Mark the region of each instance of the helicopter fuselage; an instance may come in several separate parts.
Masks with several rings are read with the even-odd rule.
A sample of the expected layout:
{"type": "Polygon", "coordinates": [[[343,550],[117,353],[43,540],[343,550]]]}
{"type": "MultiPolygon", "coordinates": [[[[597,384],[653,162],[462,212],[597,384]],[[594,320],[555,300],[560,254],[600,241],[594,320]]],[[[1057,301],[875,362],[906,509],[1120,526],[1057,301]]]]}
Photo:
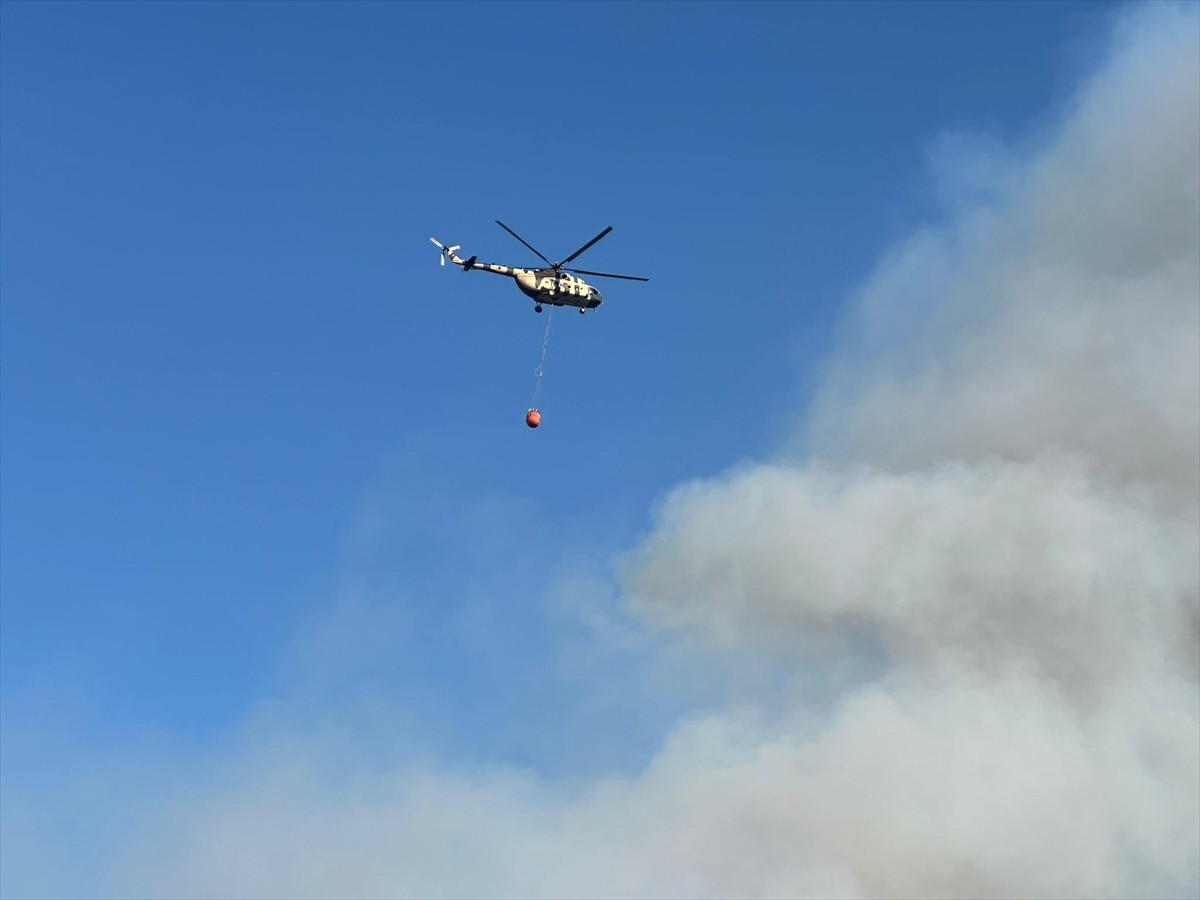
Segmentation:
{"type": "Polygon", "coordinates": [[[556,272],[552,269],[540,269],[538,270],[518,270],[519,274],[514,275],[518,288],[524,293],[539,303],[560,306],[570,306],[585,309],[597,308],[603,301],[602,294],[595,288],[587,284],[582,278],[566,272],[556,272]]]}
{"type": "Polygon", "coordinates": [[[526,269],[470,260],[469,266],[452,257],[452,261],[464,266],[464,271],[483,270],[513,278],[521,291],[539,305],[568,306],[583,309],[595,309],[604,301],[601,292],[577,276],[567,272],[556,271],[552,268],[526,269]]]}

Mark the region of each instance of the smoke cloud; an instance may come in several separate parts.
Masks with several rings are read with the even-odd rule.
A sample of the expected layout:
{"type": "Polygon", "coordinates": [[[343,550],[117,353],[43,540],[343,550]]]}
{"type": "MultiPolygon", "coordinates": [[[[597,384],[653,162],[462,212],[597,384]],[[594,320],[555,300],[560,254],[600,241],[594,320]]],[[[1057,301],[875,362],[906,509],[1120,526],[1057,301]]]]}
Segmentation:
{"type": "MultiPolygon", "coordinates": [[[[632,560],[627,586],[647,618],[722,648],[769,644],[801,657],[824,645],[872,648],[887,661],[881,678],[842,693],[831,723],[786,737],[793,754],[773,793],[778,819],[763,830],[792,836],[792,858],[817,860],[836,876],[832,892],[872,896],[1156,896],[1200,891],[1200,311],[1200,34],[1194,8],[1145,8],[1118,23],[1111,62],[1085,88],[1046,145],[1026,159],[951,159],[942,188],[952,211],[948,226],[919,233],[892,254],[868,282],[791,459],[678,488],[660,505],[654,530],[632,560]]],[[[803,893],[808,864],[778,883],[748,882],[733,889],[803,893]]]]}
{"type": "Polygon", "coordinates": [[[676,726],[648,766],[635,774],[557,781],[517,771],[435,765],[331,764],[312,722],[255,742],[206,787],[170,793],[114,875],[117,893],[182,896],[642,896],[1003,897],[1196,895],[1200,886],[1200,13],[1189,7],[1138,7],[1116,24],[1108,58],[1037,146],[1010,154],[958,138],[940,141],[933,162],[947,218],[895,248],[864,283],[796,442],[776,460],[673,489],[655,512],[652,529],[619,565],[627,603],[641,620],[718,665],[767,664],[789,685],[768,700],[738,699],[676,726]],[[812,677],[837,670],[818,691],[812,677]]]}

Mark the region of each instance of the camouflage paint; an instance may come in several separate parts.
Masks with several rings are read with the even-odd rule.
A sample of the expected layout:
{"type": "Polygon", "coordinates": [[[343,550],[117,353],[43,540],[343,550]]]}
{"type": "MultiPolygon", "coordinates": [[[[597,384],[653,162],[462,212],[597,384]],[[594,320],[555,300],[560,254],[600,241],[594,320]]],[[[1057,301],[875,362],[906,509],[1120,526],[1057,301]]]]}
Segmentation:
{"type": "Polygon", "coordinates": [[[491,263],[474,261],[470,265],[455,252],[442,250],[452,262],[463,267],[464,271],[481,270],[513,278],[521,291],[540,305],[567,306],[583,309],[595,309],[603,303],[603,296],[600,291],[586,283],[582,278],[566,272],[556,272],[553,268],[526,269],[491,263]]]}

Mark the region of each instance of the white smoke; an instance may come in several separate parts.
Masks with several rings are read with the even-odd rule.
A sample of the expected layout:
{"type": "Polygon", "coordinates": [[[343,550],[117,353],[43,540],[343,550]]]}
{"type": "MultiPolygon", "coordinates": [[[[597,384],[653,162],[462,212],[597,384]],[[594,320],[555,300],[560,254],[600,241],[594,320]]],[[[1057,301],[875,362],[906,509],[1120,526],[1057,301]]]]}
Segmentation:
{"type": "Polygon", "coordinates": [[[807,642],[816,633],[870,627],[899,664],[921,669],[946,662],[995,673],[1017,666],[1054,680],[1074,694],[1097,691],[1106,681],[1132,671],[1186,665],[1181,616],[1200,588],[1199,533],[1195,519],[1162,511],[1153,503],[1101,484],[1077,465],[1045,459],[1031,462],[948,463],[917,472],[830,472],[814,467],[762,466],[717,483],[690,486],[673,494],[659,514],[659,527],[643,548],[633,583],[637,595],[654,599],[648,614],[668,623],[700,625],[727,642],[794,634],[807,642]]]}
{"type": "Polygon", "coordinates": [[[892,255],[869,282],[792,461],[759,466],[678,489],[660,506],[655,529],[633,559],[628,585],[647,617],[726,648],[769,643],[801,654],[863,634],[887,661],[884,677],[843,695],[833,723],[803,737],[785,783],[795,803],[776,825],[830,869],[849,893],[879,896],[1127,896],[1200,891],[1200,199],[1200,31],[1194,6],[1142,8],[1117,26],[1113,60],[1085,89],[1050,144],[1027,160],[974,167],[973,193],[991,200],[957,203],[949,226],[922,232],[892,255]],[[980,190],[979,173],[1003,172],[992,190],[980,190]]]}
{"type": "Polygon", "coordinates": [[[624,583],[634,608],[649,621],[725,659],[764,654],[787,668],[842,655],[870,661],[830,702],[808,703],[799,689],[780,702],[729,708],[679,726],[643,773],[560,785],[513,772],[465,773],[435,766],[343,770],[274,744],[232,769],[223,788],[177,796],[119,878],[120,893],[305,896],[1159,896],[1200,892],[1200,7],[1139,7],[1117,24],[1111,56],[1039,149],[1021,157],[957,165],[940,189],[951,192],[948,225],[918,234],[888,257],[865,285],[795,453],[675,490],[662,502],[651,533],[625,562],[624,583]],[[969,171],[969,195],[955,193],[969,171]]]}
{"type": "Polygon", "coordinates": [[[960,160],[946,166],[952,196],[959,171],[972,168],[974,182],[961,198],[947,197],[956,214],[947,227],[922,231],[894,253],[867,284],[841,351],[814,408],[809,438],[813,450],[831,459],[861,459],[907,469],[945,458],[971,461],[994,455],[1029,460],[1057,447],[1078,451],[1130,481],[1157,487],[1193,505],[1200,486],[1200,406],[1197,402],[1198,278],[1200,235],[1200,135],[1195,10],[1152,6],[1118,23],[1113,59],[1081,93],[1052,142],[1029,159],[973,168],[960,160]],[[994,202],[970,203],[971,196],[994,196],[994,202]],[[980,184],[994,171],[992,191],[980,184]],[[914,336],[895,342],[895,332],[914,336]]]}

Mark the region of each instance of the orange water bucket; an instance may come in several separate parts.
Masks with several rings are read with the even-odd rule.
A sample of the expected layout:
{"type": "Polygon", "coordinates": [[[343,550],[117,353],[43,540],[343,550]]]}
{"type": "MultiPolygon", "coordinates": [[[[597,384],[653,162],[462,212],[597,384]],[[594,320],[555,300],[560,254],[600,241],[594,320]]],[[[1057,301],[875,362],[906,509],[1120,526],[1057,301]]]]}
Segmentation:
{"type": "Polygon", "coordinates": [[[539,426],[541,419],[541,413],[536,409],[531,407],[526,414],[525,421],[528,427],[532,428],[536,428],[539,426]]]}

